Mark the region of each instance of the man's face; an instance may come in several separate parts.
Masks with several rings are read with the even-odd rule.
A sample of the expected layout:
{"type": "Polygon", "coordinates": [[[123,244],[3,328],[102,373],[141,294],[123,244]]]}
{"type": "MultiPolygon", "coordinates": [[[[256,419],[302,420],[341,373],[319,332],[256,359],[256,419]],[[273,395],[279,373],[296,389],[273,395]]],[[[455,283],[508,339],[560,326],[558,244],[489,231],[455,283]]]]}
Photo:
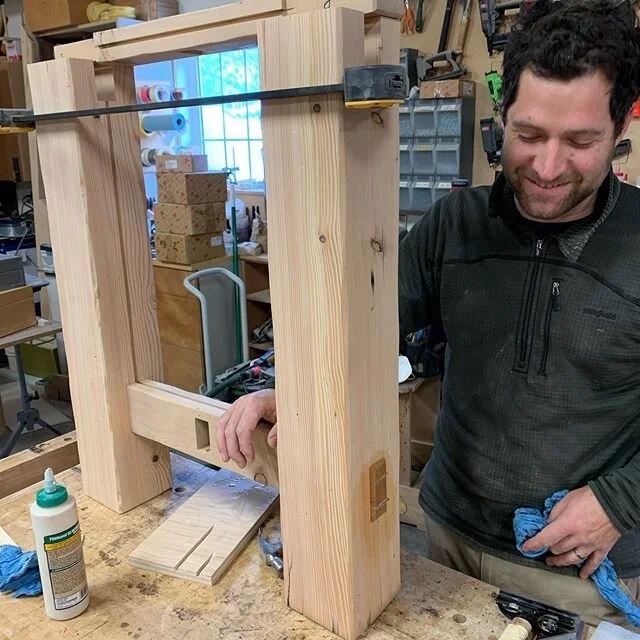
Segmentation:
{"type": "Polygon", "coordinates": [[[525,70],[521,76],[517,98],[508,111],[504,139],[502,161],[504,173],[514,190],[520,212],[526,218],[537,221],[564,222],[584,218],[592,212],[598,190],[610,169],[614,148],[624,134],[624,130],[616,140],[609,108],[611,84],[602,73],[597,72],[569,81],[560,81],[538,77],[529,70],[525,70]]]}

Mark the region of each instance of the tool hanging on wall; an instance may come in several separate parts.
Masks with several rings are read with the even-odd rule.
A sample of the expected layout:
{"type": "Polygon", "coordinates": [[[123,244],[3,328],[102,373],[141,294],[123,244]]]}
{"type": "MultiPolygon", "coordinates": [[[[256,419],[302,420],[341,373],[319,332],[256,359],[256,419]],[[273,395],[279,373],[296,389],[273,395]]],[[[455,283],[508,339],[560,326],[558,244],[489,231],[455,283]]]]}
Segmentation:
{"type": "Polygon", "coordinates": [[[466,71],[460,64],[470,14],[470,0],[459,0],[463,7],[460,22],[458,44],[457,49],[447,49],[455,0],[447,0],[437,53],[430,56],[421,56],[417,58],[416,63],[419,79],[423,81],[436,81],[457,78],[465,75],[466,71]]]}
{"type": "Polygon", "coordinates": [[[405,9],[403,15],[401,19],[401,33],[407,35],[412,35],[416,30],[416,19],[415,14],[412,8],[409,0],[404,0],[405,9]]]}
{"type": "Polygon", "coordinates": [[[498,72],[494,70],[485,73],[485,78],[491,99],[494,105],[494,111],[499,110],[502,99],[502,91],[503,83],[502,78],[498,72]]]}
{"type": "Polygon", "coordinates": [[[500,30],[505,21],[505,12],[530,6],[533,0],[511,0],[507,2],[498,3],[494,0],[479,0],[480,14],[482,29],[486,38],[489,55],[492,55],[496,51],[500,51],[504,49],[509,33],[508,31],[500,30]]]}
{"type": "Polygon", "coordinates": [[[367,65],[344,69],[344,83],[252,92],[222,96],[195,98],[173,101],[138,104],[120,105],[33,115],[33,111],[28,109],[0,109],[0,133],[5,133],[5,128],[16,128],[19,133],[32,131],[36,122],[65,120],[70,118],[87,117],[149,111],[235,103],[240,102],[292,99],[337,94],[343,95],[345,108],[380,109],[404,103],[408,95],[408,82],[405,69],[402,65],[367,65]]]}
{"type": "Polygon", "coordinates": [[[422,33],[424,26],[424,0],[418,0],[418,5],[417,9],[415,31],[418,33],[422,33]]]}

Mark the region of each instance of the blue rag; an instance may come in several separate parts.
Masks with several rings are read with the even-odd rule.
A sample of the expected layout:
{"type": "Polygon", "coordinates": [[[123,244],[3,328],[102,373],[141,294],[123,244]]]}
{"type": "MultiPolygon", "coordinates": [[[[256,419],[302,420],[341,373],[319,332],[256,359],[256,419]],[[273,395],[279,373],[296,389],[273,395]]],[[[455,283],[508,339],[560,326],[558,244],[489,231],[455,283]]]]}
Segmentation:
{"type": "MultiPolygon", "coordinates": [[[[524,552],[522,546],[526,541],[547,526],[550,513],[554,506],[568,494],[567,489],[555,493],[545,500],[545,507],[542,513],[536,508],[520,508],[515,511],[513,523],[517,549],[526,557],[533,558],[543,555],[548,552],[547,548],[540,549],[534,552],[524,552]]],[[[591,576],[601,596],[614,607],[625,613],[629,621],[636,626],[640,626],[640,607],[618,584],[618,576],[612,561],[607,557],[591,576]]]]}
{"type": "Polygon", "coordinates": [[[13,597],[18,597],[23,595],[36,596],[42,594],[42,589],[36,553],[32,551],[24,551],[19,547],[11,545],[0,545],[0,592],[13,592],[13,597]]]}

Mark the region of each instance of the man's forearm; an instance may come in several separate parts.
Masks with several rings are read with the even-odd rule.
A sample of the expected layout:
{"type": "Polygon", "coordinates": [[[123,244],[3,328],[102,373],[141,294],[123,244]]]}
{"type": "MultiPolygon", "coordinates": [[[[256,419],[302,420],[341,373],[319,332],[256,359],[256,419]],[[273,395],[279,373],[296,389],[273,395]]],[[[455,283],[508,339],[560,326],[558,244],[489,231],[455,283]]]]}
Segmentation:
{"type": "Polygon", "coordinates": [[[640,452],[638,452],[626,466],[604,475],[590,482],[590,487],[616,527],[622,534],[635,530],[640,530],[640,452]]]}

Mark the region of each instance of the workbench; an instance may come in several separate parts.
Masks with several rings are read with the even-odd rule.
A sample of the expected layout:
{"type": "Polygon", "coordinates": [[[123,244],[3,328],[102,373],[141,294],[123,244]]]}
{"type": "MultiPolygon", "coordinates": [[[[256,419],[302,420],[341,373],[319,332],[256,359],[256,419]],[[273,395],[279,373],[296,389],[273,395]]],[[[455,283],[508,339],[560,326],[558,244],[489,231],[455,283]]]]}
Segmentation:
{"type": "MultiPolygon", "coordinates": [[[[128,563],[127,557],[166,517],[212,477],[215,471],[171,453],[172,489],[124,514],[118,515],[82,494],[80,467],[74,467],[58,475],[57,479],[76,497],[83,536],[91,603],[87,611],[75,619],[65,622],[51,621],[46,617],[41,597],[15,599],[5,594],[0,595],[0,638],[18,638],[22,640],[55,640],[64,638],[154,640],[184,639],[275,640],[338,640],[336,636],[287,607],[283,595],[283,583],[262,561],[255,539],[251,541],[218,584],[210,587],[136,569],[128,563]]],[[[464,638],[496,639],[508,622],[499,612],[492,596],[493,587],[431,562],[423,557],[401,552],[402,590],[370,628],[365,638],[373,640],[457,640],[464,638]]],[[[24,549],[33,549],[29,507],[37,487],[31,487],[0,500],[0,525],[24,549]]]]}

